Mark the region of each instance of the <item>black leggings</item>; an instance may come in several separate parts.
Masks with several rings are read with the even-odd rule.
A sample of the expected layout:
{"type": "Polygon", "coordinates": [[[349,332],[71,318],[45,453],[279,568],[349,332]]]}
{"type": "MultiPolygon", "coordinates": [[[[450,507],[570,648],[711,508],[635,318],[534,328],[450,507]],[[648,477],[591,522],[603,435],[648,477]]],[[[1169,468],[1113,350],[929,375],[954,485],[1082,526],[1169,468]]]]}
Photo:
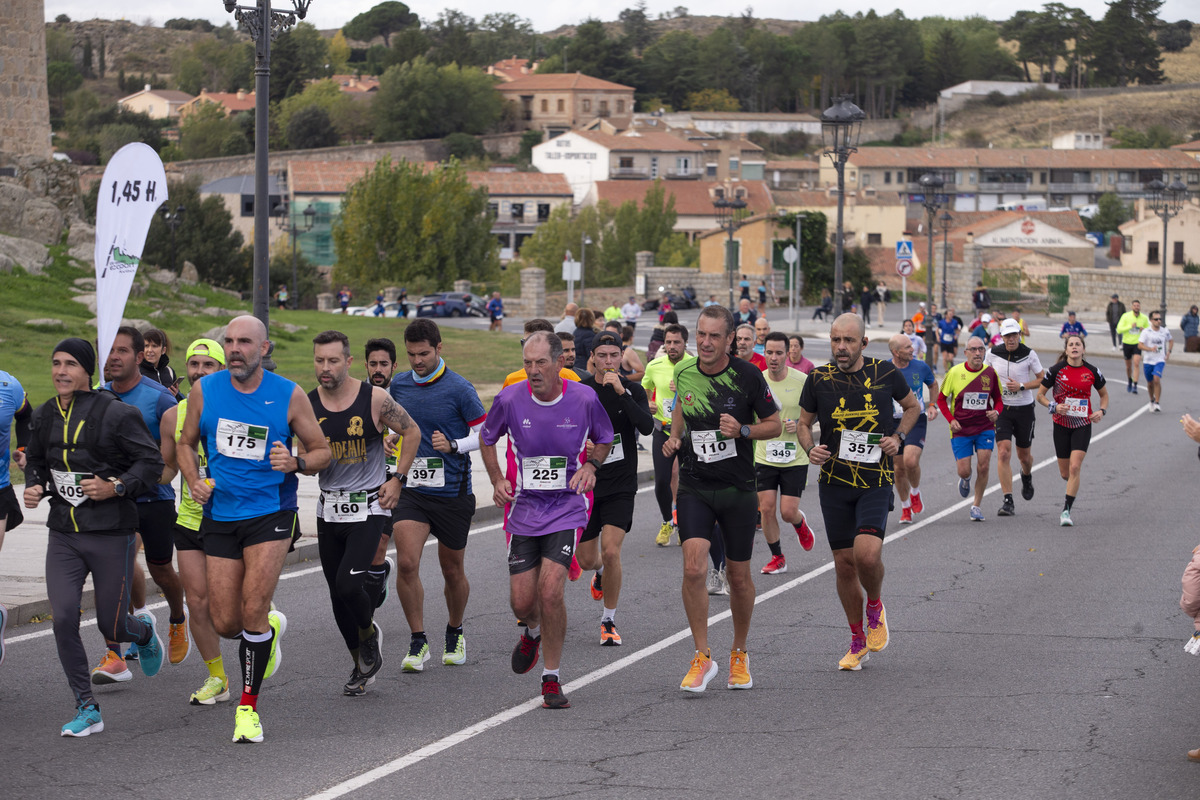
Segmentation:
{"type": "Polygon", "coordinates": [[[382,535],[390,525],[391,517],[376,514],[368,516],[366,522],[346,523],[328,523],[321,519],[317,520],[319,554],[324,575],[328,584],[335,621],[348,649],[355,650],[359,647],[359,630],[371,628],[375,603],[366,586],[366,579],[382,535]]]}
{"type": "Polygon", "coordinates": [[[663,445],[669,437],[669,433],[656,428],[652,437],[652,452],[655,486],[655,496],[663,522],[672,521],[672,502],[671,481],[672,467],[678,455],[667,458],[662,452],[663,445]]]}

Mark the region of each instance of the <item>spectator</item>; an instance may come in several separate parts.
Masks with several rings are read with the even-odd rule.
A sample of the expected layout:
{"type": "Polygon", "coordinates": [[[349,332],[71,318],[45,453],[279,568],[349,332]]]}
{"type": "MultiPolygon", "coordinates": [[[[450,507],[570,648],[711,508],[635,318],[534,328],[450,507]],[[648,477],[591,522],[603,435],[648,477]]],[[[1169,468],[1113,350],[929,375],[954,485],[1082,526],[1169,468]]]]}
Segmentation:
{"type": "Polygon", "coordinates": [[[884,315],[886,303],[890,300],[890,292],[881,279],[875,287],[874,298],[874,303],[876,310],[877,327],[884,327],[885,323],[884,315]]]}
{"type": "Polygon", "coordinates": [[[564,332],[573,333],[575,326],[575,314],[579,311],[579,307],[576,303],[570,302],[565,305],[562,319],[554,326],[554,332],[559,333],[564,332]]]}
{"type": "Polygon", "coordinates": [[[759,317],[752,307],[749,299],[744,298],[739,301],[738,309],[734,314],[735,324],[740,325],[745,324],[753,326],[759,317]]]}
{"type": "Polygon", "coordinates": [[[606,321],[619,320],[623,319],[624,317],[623,313],[618,305],[619,301],[618,299],[614,299],[610,304],[610,306],[603,311],[603,316],[606,321]]]}
{"type": "Polygon", "coordinates": [[[818,319],[824,322],[827,315],[832,315],[833,309],[833,300],[832,295],[829,289],[822,289],[820,305],[815,308],[812,319],[818,319]]]}
{"type": "Polygon", "coordinates": [[[1117,331],[1117,325],[1122,317],[1126,312],[1126,306],[1120,301],[1117,293],[1113,293],[1106,308],[1106,320],[1109,326],[1113,349],[1115,351],[1120,349],[1118,344],[1117,331]]]}
{"type": "Polygon", "coordinates": [[[575,364],[586,365],[591,354],[592,344],[595,334],[594,328],[595,320],[595,313],[589,309],[581,309],[575,313],[575,330],[573,331],[576,351],[575,356],[575,364]]]}
{"type": "Polygon", "coordinates": [[[637,320],[641,312],[641,307],[636,301],[636,297],[632,295],[628,297],[628,301],[621,309],[622,314],[625,325],[635,329],[637,320]]]}
{"type": "Polygon", "coordinates": [[[704,307],[708,308],[707,307],[719,305],[715,294],[710,294],[708,301],[704,302],[704,307]]]}
{"type": "Polygon", "coordinates": [[[1088,335],[1082,323],[1077,321],[1075,311],[1068,311],[1068,319],[1063,325],[1060,332],[1060,338],[1064,340],[1071,335],[1077,335],[1084,338],[1088,335]]]}
{"type": "Polygon", "coordinates": [[[747,275],[743,274],[739,283],[740,291],[740,299],[744,299],[750,302],[750,283],[748,280],[747,275]]]}
{"type": "Polygon", "coordinates": [[[758,303],[757,311],[759,316],[765,316],[766,310],[767,296],[768,292],[765,280],[761,279],[760,280],[757,287],[758,303]]]}
{"type": "Polygon", "coordinates": [[[169,357],[170,343],[166,333],[156,328],[152,328],[144,333],[144,359],[139,365],[141,373],[164,386],[177,397],[179,396],[178,387],[180,381],[174,370],[169,364],[169,357]]]}
{"type": "Polygon", "coordinates": [[[842,313],[854,313],[856,309],[853,285],[849,280],[843,282],[842,293],[842,313]]]}
{"type": "Polygon", "coordinates": [[[1184,352],[1200,352],[1200,310],[1196,305],[1192,305],[1187,314],[1183,315],[1181,322],[1181,328],[1183,332],[1185,343],[1184,352]]]}
{"type": "Polygon", "coordinates": [[[978,281],[972,295],[973,305],[977,312],[990,310],[992,303],[989,292],[984,286],[982,281],[978,281]]]}
{"type": "Polygon", "coordinates": [[[494,291],[491,298],[487,304],[487,308],[490,320],[489,331],[501,331],[504,315],[503,302],[499,291],[494,291]]]}
{"type": "Polygon", "coordinates": [[[1024,344],[1025,338],[1029,336],[1029,328],[1021,315],[1022,311],[1021,307],[1015,307],[1010,318],[1016,321],[1020,326],[1020,342],[1024,344]]]}

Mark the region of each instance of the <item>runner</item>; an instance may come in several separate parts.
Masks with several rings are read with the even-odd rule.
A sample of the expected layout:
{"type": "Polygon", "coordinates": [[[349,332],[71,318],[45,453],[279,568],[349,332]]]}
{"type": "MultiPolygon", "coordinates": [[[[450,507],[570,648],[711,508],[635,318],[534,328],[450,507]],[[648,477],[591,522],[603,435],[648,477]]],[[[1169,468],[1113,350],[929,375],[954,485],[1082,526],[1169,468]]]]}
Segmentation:
{"type": "Polygon", "coordinates": [[[977,462],[974,502],[968,515],[972,521],[984,521],[981,505],[988,478],[991,454],[995,444],[995,422],[1003,408],[1000,381],[994,369],[983,362],[987,346],[976,337],[969,340],[965,349],[966,361],[951,368],[944,377],[937,398],[938,407],[949,424],[952,436],[951,441],[959,482],[958,486],[960,495],[965,498],[970,495],[971,459],[974,454],[977,462]]]}
{"type": "Polygon", "coordinates": [[[902,331],[905,336],[908,337],[914,348],[914,359],[924,361],[927,348],[923,336],[916,332],[915,324],[911,318],[902,322],[902,331]]]}
{"type": "Polygon", "coordinates": [[[497,507],[512,503],[507,523],[511,539],[508,550],[512,610],[524,624],[524,631],[512,654],[512,671],[522,675],[534,667],[545,637],[545,656],[541,690],[544,708],[557,709],[571,707],[562,691],[559,672],[566,621],[563,587],[580,532],[588,520],[588,501],[584,494],[592,490],[599,467],[607,457],[613,440],[612,428],[595,393],[560,376],[563,360],[560,340],[553,333],[536,332],[522,346],[527,382],[501,390],[494,401],[481,432],[481,453],[491,481],[497,507]],[[501,471],[494,445],[506,432],[520,466],[516,482],[510,482],[501,471]],[[590,438],[596,445],[585,462],[585,442],[590,438]]]}
{"type": "Polygon", "coordinates": [[[621,331],[621,337],[623,353],[620,371],[620,375],[636,383],[641,381],[645,373],[645,365],[635,347],[633,342],[635,330],[631,325],[625,324],[621,331]]]}
{"type": "Polygon", "coordinates": [[[503,303],[499,291],[494,291],[487,305],[487,309],[490,317],[489,331],[501,331],[504,314],[503,303]]]}
{"type": "Polygon", "coordinates": [[[621,307],[623,321],[625,326],[632,328],[636,328],[637,321],[642,311],[641,307],[636,301],[636,296],[630,295],[626,304],[621,307]]]}
{"type": "Polygon", "coordinates": [[[985,361],[996,373],[1001,381],[1003,409],[996,421],[995,429],[998,475],[1004,500],[997,516],[1013,516],[1015,512],[1011,460],[1014,437],[1020,469],[1023,499],[1030,502],[1034,496],[1032,478],[1033,460],[1031,449],[1035,426],[1034,397],[1032,390],[1039,386],[1045,372],[1036,352],[1021,342],[1021,330],[1018,320],[1008,319],[999,326],[1003,342],[988,351],[985,361]]]}
{"type": "MultiPolygon", "coordinates": [[[[182,663],[190,653],[191,645],[188,635],[183,586],[173,564],[175,508],[173,487],[167,482],[158,482],[136,498],[138,517],[138,540],[145,550],[145,560],[151,576],[162,591],[169,608],[168,660],[174,665],[182,663]]],[[[161,423],[163,415],[177,404],[177,400],[162,384],[140,372],[140,364],[144,357],[144,337],[136,327],[122,326],[117,331],[106,366],[106,374],[112,379],[104,384],[104,388],[113,391],[119,399],[140,411],[147,429],[161,448],[161,423]]],[[[109,639],[104,655],[97,666],[92,669],[91,680],[96,686],[127,681],[133,678],[122,656],[120,643],[109,639]]],[[[134,577],[133,598],[135,606],[132,610],[136,615],[146,603],[144,577],[141,583],[134,577]]]]}
{"type": "MultiPolygon", "coordinates": [[[[535,333],[541,331],[554,332],[555,328],[547,321],[539,318],[526,320],[523,327],[524,339],[522,339],[522,345],[535,333]]],[[[527,379],[527,374],[523,368],[507,375],[502,384],[502,389],[527,379]]],[[[581,377],[565,365],[560,372],[560,376],[570,381],[579,381],[581,377]]]]}
{"type": "Polygon", "coordinates": [[[674,455],[666,456],[663,446],[671,433],[672,412],[675,404],[674,372],[680,366],[696,359],[686,353],[688,329],[674,322],[665,328],[661,354],[647,364],[642,386],[648,397],[653,397],[652,413],[655,421],[651,449],[655,478],[655,496],[663,522],[654,542],[661,547],[669,545],[672,534],[679,540],[675,511],[675,501],[678,485],[678,462],[674,455]]]}
{"type": "MultiPolygon", "coordinates": [[[[0,369],[0,456],[3,460],[0,464],[0,548],[2,548],[5,533],[21,524],[25,520],[11,483],[9,463],[9,445],[14,421],[16,425],[17,447],[14,451],[13,459],[20,467],[24,467],[23,452],[28,443],[29,433],[28,424],[32,411],[22,385],[14,376],[0,369]]],[[[8,609],[0,603],[0,665],[4,658],[4,632],[8,619],[8,609]]]]}
{"type": "Polygon", "coordinates": [[[601,645],[618,646],[623,643],[616,629],[615,618],[622,582],[621,547],[625,536],[632,526],[637,483],[638,458],[636,445],[639,435],[650,435],[654,429],[645,389],[618,374],[623,355],[621,341],[614,333],[605,331],[596,338],[592,354],[598,371],[581,383],[595,391],[610,421],[614,434],[608,456],[597,472],[590,517],[580,540],[577,557],[582,570],[596,570],[591,583],[592,598],[604,601],[601,622],[601,645]]]}
{"type": "Polygon", "coordinates": [[[792,334],[788,336],[789,344],[787,359],[787,367],[798,370],[807,375],[815,368],[813,362],[803,355],[805,345],[803,337],[798,334],[792,334]]]}
{"type": "Polygon", "coordinates": [[[263,733],[256,707],[262,680],[275,672],[281,659],[279,641],[286,630],[286,616],[272,608],[272,596],[297,527],[296,473],[315,474],[329,465],[332,456],[307,397],[298,385],[263,369],[262,361],[271,349],[264,324],[248,314],[232,319],[223,338],[228,369],[208,376],[192,387],[184,424],[177,445],[179,467],[194,500],[206,507],[200,535],[205,549],[210,611],[215,629],[222,637],[240,640],[239,657],[243,675],[242,696],[235,714],[234,742],[262,742],[263,733]],[[200,477],[197,451],[201,443],[208,460],[207,478],[200,477]],[[288,448],[293,436],[297,436],[306,454],[294,457],[288,448]]]}
{"type": "Polygon", "coordinates": [[[765,357],[769,368],[764,374],[769,390],[782,417],[782,432],[772,440],[755,442],[755,463],[758,503],[763,534],[773,557],[761,570],[761,574],[779,574],[787,572],[787,565],[781,549],[779,524],[776,517],[777,497],[783,519],[794,527],[803,550],[810,551],[814,544],[814,536],[798,503],[807,483],[808,457],[798,446],[796,428],[800,414],[799,400],[806,380],[806,374],[788,366],[788,335],[776,331],[766,334],[765,357]]]}
{"type": "Polygon", "coordinates": [[[962,329],[962,322],[954,314],[952,308],[947,308],[942,317],[937,319],[937,325],[939,337],[939,345],[942,356],[944,371],[948,371],[954,364],[959,344],[958,339],[962,329]]]}
{"type": "MultiPolygon", "coordinates": [[[[754,685],[748,667],[747,638],[756,592],[750,569],[757,504],[752,440],[774,440],[783,432],[778,411],[761,369],[729,355],[735,332],[734,321],[728,310],[718,306],[702,309],[697,324],[697,360],[676,366],[674,379],[676,387],[671,433],[662,449],[667,457],[680,453],[678,506],[683,554],[683,602],[696,651],[680,687],[684,691],[703,692],[718,670],[708,645],[708,601],[706,563],[714,534],[723,539],[733,624],[728,689],[750,689],[754,685]]],[[[748,328],[752,347],[754,330],[748,328]]]]}
{"type": "Polygon", "coordinates": [[[756,336],[754,325],[747,324],[737,325],[735,337],[736,350],[731,353],[737,357],[750,363],[763,372],[767,367],[766,362],[763,356],[753,350],[756,336]]]}
{"type": "Polygon", "coordinates": [[[574,335],[570,333],[556,333],[557,336],[561,341],[564,353],[564,363],[567,368],[576,374],[581,381],[590,376],[590,373],[580,365],[576,365],[576,350],[574,340],[574,335]]]}
{"type": "Polygon", "coordinates": [[[864,318],[848,313],[835,318],[830,331],[832,361],[810,373],[800,400],[801,412],[797,438],[813,465],[820,467],[819,492],[826,533],[834,558],[837,591],[851,631],[851,645],[838,664],[840,670],[859,671],[871,652],[879,652],[889,644],[887,617],[881,594],[884,571],[882,549],[888,514],[892,505],[893,457],[898,453],[919,417],[919,404],[903,375],[888,362],[862,355],[867,342],[864,318]],[[819,420],[821,431],[821,444],[813,446],[812,425],[819,420]],[[904,413],[897,423],[888,409],[898,402],[904,413]],[[865,590],[867,630],[863,628],[865,590]]]}
{"type": "Polygon", "coordinates": [[[381,627],[374,621],[375,599],[367,585],[367,573],[401,492],[402,479],[386,477],[383,438],[389,426],[404,436],[398,460],[402,471],[412,463],[421,432],[402,406],[397,405],[385,389],[348,377],[352,360],[348,338],[341,332],[329,330],[313,338],[313,356],[318,386],[307,395],[332,454],[331,462],[319,474],[320,497],[317,506],[318,547],[323,571],[329,589],[335,621],[353,660],[353,670],[342,691],[346,696],[361,696],[383,664],[381,627]]]}
{"type": "MultiPolygon", "coordinates": [[[[173,530],[176,556],[187,605],[187,621],[196,646],[209,674],[202,686],[190,695],[189,702],[194,705],[211,705],[229,700],[228,682],[220,647],[220,639],[213,625],[209,605],[206,564],[200,532],[203,514],[202,507],[191,497],[186,481],[182,483],[180,503],[173,530]]],[[[202,338],[194,341],[186,351],[185,369],[189,386],[194,386],[205,376],[224,369],[225,352],[217,341],[202,338]]],[[[177,443],[186,415],[187,397],[163,414],[160,426],[161,450],[167,473],[171,479],[178,472],[177,443]]],[[[200,479],[207,477],[207,460],[202,446],[198,450],[200,479]]]]}
{"type": "Polygon", "coordinates": [[[151,678],[159,672],[165,652],[156,630],[156,619],[147,609],[129,616],[129,585],[136,549],[135,531],[139,518],[135,497],[156,486],[163,471],[162,457],[137,408],[117,401],[111,393],[90,391],[97,358],[91,344],[71,337],[57,344],[52,352],[51,373],[56,395],[35,410],[25,467],[26,486],[23,499],[25,509],[35,509],[51,485],[45,577],[59,659],[75,697],[76,711],[73,719],[61,727],[62,737],[83,737],[105,730],[99,706],[92,695],[86,654],[79,631],[83,585],[90,572],[92,578],[97,627],[106,640],[139,643],[141,672],[151,678]],[[62,439],[62,430],[76,431],[69,444],[62,439]]]}
{"type": "Polygon", "coordinates": [[[1144,330],[1139,334],[1138,348],[1143,353],[1142,360],[1143,372],[1146,379],[1150,402],[1150,410],[1155,413],[1161,412],[1162,377],[1166,361],[1170,358],[1173,348],[1173,338],[1171,332],[1162,322],[1162,315],[1160,311],[1152,311],[1149,316],[1150,328],[1144,330]]]}
{"type": "Polygon", "coordinates": [[[407,486],[393,515],[398,562],[397,591],[411,632],[409,649],[401,665],[404,672],[422,672],[430,653],[424,625],[424,590],[418,573],[424,547],[431,533],[436,539],[448,614],[442,659],[444,665],[463,665],[467,659],[463,621],[470,590],[464,567],[465,550],[476,505],[472,484],[470,451],[479,450],[479,435],[486,413],[475,389],[464,377],[450,370],[443,359],[440,330],[432,320],[417,319],[405,329],[405,346],[411,370],[395,377],[390,388],[392,398],[413,411],[413,416],[421,431],[416,457],[408,474],[407,486]]]}
{"type": "Polygon", "coordinates": [[[765,343],[767,335],[771,332],[770,324],[765,318],[760,316],[754,325],[755,337],[755,342],[753,348],[754,353],[764,356],[765,362],[765,343]]]}
{"type": "MultiPolygon", "coordinates": [[[[889,340],[889,349],[892,354],[891,362],[901,374],[913,393],[918,405],[919,415],[901,445],[898,454],[893,460],[894,472],[894,484],[901,501],[900,524],[912,524],[912,515],[924,512],[920,491],[921,470],[920,461],[926,441],[928,419],[936,420],[938,415],[937,405],[926,401],[924,388],[928,386],[930,402],[937,396],[939,388],[935,375],[927,363],[914,359],[913,338],[905,334],[895,334],[889,340]]],[[[903,406],[893,402],[894,428],[898,426],[904,412],[903,406]]]]}
{"type": "Polygon", "coordinates": [[[1138,379],[1141,368],[1142,357],[1139,342],[1141,332],[1149,326],[1149,318],[1140,311],[1140,301],[1135,299],[1131,303],[1131,310],[1122,314],[1116,326],[1116,331],[1121,337],[1123,353],[1128,382],[1127,387],[1127,392],[1137,394],[1138,379]]]}
{"type": "Polygon", "coordinates": [[[1082,337],[1074,335],[1067,339],[1064,350],[1057,362],[1046,372],[1036,400],[1050,410],[1054,426],[1054,444],[1061,476],[1067,483],[1064,508],[1060,516],[1060,526],[1073,526],[1071,511],[1079,490],[1081,478],[1081,468],[1089,446],[1093,423],[1099,423],[1106,414],[1109,401],[1105,378],[1100,371],[1083,358],[1086,346],[1082,337]],[[1093,389],[1097,392],[1100,402],[1099,409],[1092,406],[1090,397],[1093,389]],[[1053,388],[1053,401],[1047,397],[1047,392],[1053,388]]]}
{"type": "MultiPolygon", "coordinates": [[[[368,383],[386,390],[390,387],[396,367],[396,348],[391,339],[381,337],[368,340],[363,351],[368,383]]],[[[391,536],[391,529],[386,525],[374,558],[367,574],[366,585],[375,608],[379,608],[385,603],[388,596],[388,584],[395,565],[393,559],[387,555],[391,536]]],[[[389,453],[389,442],[385,439],[385,469],[388,480],[396,476],[398,452],[393,447],[389,453]]]]}

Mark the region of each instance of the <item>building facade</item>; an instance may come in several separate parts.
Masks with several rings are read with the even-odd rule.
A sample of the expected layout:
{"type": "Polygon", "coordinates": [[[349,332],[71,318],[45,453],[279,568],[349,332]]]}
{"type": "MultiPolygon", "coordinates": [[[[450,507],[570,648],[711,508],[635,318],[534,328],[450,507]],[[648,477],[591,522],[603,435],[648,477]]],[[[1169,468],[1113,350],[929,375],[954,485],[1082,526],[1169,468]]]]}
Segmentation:
{"type": "Polygon", "coordinates": [[[186,92],[171,90],[154,90],[148,83],[143,90],[122,98],[117,102],[120,106],[131,112],[142,113],[154,119],[167,119],[178,116],[182,107],[194,98],[186,92]]]}
{"type": "Polygon", "coordinates": [[[634,111],[634,88],[577,73],[569,74],[531,74],[497,85],[496,89],[505,99],[517,105],[520,118],[527,129],[543,131],[548,139],[561,135],[597,117],[624,116],[634,111]]]}

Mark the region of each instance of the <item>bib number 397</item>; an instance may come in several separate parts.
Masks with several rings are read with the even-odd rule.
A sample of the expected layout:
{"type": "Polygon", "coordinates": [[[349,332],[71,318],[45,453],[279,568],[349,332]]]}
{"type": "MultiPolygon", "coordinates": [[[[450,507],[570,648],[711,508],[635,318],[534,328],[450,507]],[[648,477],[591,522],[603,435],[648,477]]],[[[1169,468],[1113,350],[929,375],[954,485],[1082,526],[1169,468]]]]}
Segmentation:
{"type": "Polygon", "coordinates": [[[227,457],[250,460],[261,460],[267,456],[267,428],[221,418],[218,422],[216,439],[217,449],[220,454],[227,457]]]}
{"type": "Polygon", "coordinates": [[[428,458],[415,458],[408,474],[407,486],[413,487],[417,486],[435,488],[445,487],[445,473],[444,462],[442,458],[430,457],[428,458]]]}
{"type": "Polygon", "coordinates": [[[854,431],[842,430],[840,437],[839,458],[849,461],[873,463],[879,461],[882,453],[880,444],[883,434],[860,431],[854,431]]]}

